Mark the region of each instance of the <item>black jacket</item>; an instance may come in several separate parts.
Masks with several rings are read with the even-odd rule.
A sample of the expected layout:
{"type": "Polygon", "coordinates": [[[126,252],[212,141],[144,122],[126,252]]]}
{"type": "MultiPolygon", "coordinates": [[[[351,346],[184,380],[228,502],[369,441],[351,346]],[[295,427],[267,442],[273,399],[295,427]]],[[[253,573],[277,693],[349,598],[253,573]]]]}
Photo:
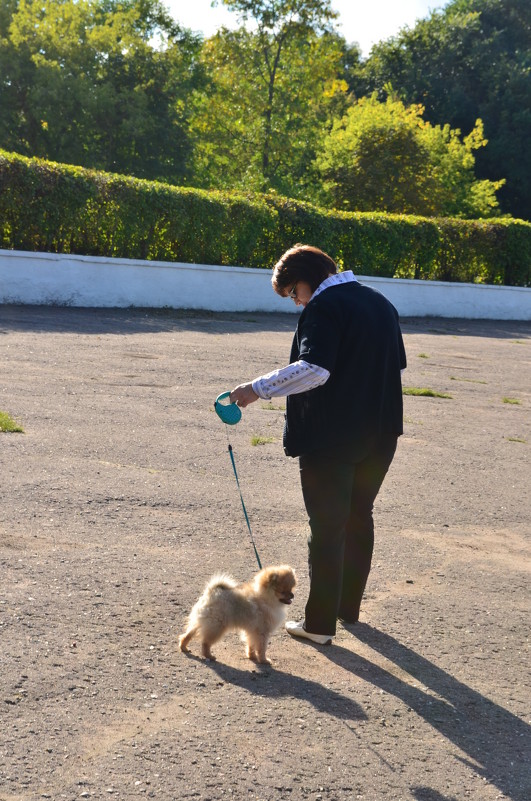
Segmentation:
{"type": "Polygon", "coordinates": [[[403,415],[401,371],[406,365],[406,357],[396,308],[380,293],[356,281],[331,286],[312,299],[300,315],[292,346],[290,362],[300,359],[327,369],[331,375],[324,385],[303,393],[287,397],[284,449],[287,455],[296,456],[318,449],[344,445],[348,449],[363,449],[385,434],[403,434],[403,415]]]}

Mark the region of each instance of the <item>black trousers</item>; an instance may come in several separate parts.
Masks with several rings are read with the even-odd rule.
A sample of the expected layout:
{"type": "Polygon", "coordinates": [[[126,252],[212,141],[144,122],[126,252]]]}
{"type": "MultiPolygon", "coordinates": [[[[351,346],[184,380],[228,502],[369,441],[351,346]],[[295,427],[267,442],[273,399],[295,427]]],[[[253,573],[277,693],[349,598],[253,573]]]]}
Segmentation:
{"type": "Polygon", "coordinates": [[[339,448],[316,451],[299,457],[302,492],[310,523],[309,552],[310,591],[305,610],[305,625],[308,632],[335,635],[337,617],[354,623],[358,618],[361,602],[370,570],[374,543],[373,505],[396,451],[397,435],[387,435],[360,453],[352,453],[343,445],[339,448]]]}

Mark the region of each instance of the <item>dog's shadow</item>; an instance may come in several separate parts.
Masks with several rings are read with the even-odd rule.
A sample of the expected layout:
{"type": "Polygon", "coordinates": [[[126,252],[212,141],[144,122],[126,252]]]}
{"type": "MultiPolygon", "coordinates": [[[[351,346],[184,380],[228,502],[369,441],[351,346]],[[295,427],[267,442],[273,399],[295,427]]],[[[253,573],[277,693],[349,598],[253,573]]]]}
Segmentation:
{"type": "Polygon", "coordinates": [[[344,695],[329,688],[320,683],[288,673],[281,671],[274,667],[257,665],[255,669],[251,671],[242,669],[215,661],[205,662],[219,677],[223,681],[239,687],[252,694],[267,698],[292,698],[305,701],[317,710],[345,721],[366,720],[367,716],[361,706],[344,695]]]}

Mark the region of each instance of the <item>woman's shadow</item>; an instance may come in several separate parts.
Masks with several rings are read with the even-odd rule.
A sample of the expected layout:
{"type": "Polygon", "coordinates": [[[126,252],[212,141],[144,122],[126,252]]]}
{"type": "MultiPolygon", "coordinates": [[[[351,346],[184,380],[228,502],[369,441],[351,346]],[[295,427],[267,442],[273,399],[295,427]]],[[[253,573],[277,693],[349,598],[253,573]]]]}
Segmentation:
{"type": "Polygon", "coordinates": [[[363,657],[338,645],[322,651],[332,662],[398,698],[469,756],[473,763],[463,757],[463,762],[515,801],[527,801],[531,798],[529,761],[531,727],[522,720],[455,678],[389,635],[363,623],[358,623],[349,630],[362,642],[381,654],[438,696],[438,698],[404,681],[363,657]]]}

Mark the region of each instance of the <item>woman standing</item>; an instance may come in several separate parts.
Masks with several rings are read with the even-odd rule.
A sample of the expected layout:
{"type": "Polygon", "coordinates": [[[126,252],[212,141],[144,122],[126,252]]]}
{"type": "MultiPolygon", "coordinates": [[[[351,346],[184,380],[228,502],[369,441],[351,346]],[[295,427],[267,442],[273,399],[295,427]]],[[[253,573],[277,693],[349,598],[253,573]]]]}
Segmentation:
{"type": "Polygon", "coordinates": [[[374,541],[373,504],[396,451],[398,436],[403,433],[401,371],[407,364],[397,311],[382,294],[358,282],[351,271],[338,273],[334,260],[318,248],[298,244],[286,252],[275,266],[272,281],[274,291],[304,307],[293,339],[289,365],[234,388],[229,399],[243,408],[260,398],[287,396],[284,448],[287,455],[299,458],[302,492],[310,523],[309,550],[310,590],[303,621],[285,623],[290,635],[322,644],[330,644],[336,632],[336,619],[352,624],[358,620],[362,597],[370,570],[374,541]]]}

